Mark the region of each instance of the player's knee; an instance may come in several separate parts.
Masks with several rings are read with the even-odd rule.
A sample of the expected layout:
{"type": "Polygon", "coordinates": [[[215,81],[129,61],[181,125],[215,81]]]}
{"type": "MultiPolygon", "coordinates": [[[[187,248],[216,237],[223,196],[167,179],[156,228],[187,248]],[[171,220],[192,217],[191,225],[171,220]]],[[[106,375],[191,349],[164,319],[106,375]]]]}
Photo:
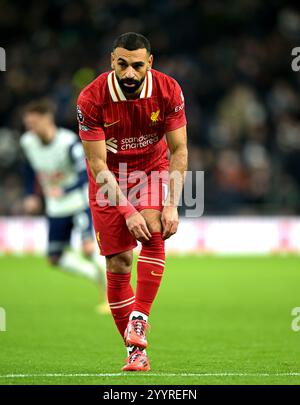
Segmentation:
{"type": "Polygon", "coordinates": [[[57,267],[59,265],[59,261],[61,257],[61,254],[56,254],[54,255],[48,255],[48,262],[53,266],[57,267]]]}
{"type": "Polygon", "coordinates": [[[107,256],[106,255],[107,269],[109,272],[123,274],[131,272],[132,264],[132,251],[128,252],[123,252],[118,254],[107,256]]]}
{"type": "Polygon", "coordinates": [[[147,224],[148,230],[149,228],[150,233],[153,233],[162,232],[161,215],[161,213],[159,211],[150,209],[146,209],[142,211],[141,212],[147,224]]]}
{"type": "Polygon", "coordinates": [[[162,229],[162,226],[160,221],[149,221],[151,222],[147,222],[147,225],[149,230],[151,234],[154,233],[161,233],[162,229]]]}

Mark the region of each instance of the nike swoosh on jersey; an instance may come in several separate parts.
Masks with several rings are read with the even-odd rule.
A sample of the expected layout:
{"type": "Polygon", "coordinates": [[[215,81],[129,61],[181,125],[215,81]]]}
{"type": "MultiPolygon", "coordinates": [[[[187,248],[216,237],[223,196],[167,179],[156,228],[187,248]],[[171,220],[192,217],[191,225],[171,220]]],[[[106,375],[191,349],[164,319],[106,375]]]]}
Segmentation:
{"type": "Polygon", "coordinates": [[[110,123],[104,123],[104,127],[106,128],[116,124],[121,121],[120,120],[110,123]]]}
{"type": "Polygon", "coordinates": [[[156,273],[153,271],[151,271],[151,275],[155,276],[162,277],[162,274],[156,273]]]}

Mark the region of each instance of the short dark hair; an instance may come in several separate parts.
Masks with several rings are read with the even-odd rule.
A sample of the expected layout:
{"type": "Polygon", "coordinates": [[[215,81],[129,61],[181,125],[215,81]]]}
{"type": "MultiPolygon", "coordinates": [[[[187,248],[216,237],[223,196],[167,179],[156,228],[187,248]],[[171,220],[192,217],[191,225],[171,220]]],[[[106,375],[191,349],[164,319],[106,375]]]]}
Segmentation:
{"type": "Polygon", "coordinates": [[[23,114],[30,113],[37,113],[42,115],[46,114],[50,114],[55,115],[56,109],[55,103],[51,101],[52,100],[45,98],[41,98],[43,99],[35,100],[33,101],[24,106],[23,110],[23,114]]]}
{"type": "Polygon", "coordinates": [[[128,32],[121,35],[114,41],[113,46],[113,50],[114,50],[118,47],[120,47],[131,51],[134,50],[146,48],[147,52],[151,54],[151,46],[149,40],[141,34],[140,34],[133,32],[128,32]]]}

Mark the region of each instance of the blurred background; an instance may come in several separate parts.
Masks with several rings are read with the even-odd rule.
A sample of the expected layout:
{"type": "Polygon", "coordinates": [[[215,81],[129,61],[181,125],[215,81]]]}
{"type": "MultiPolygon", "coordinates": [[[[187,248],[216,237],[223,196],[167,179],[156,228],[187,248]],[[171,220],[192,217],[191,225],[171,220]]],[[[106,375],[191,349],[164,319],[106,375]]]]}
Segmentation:
{"type": "Polygon", "coordinates": [[[7,52],[7,72],[0,72],[0,216],[22,215],[22,202],[24,186],[19,138],[22,132],[21,109],[28,101],[43,96],[49,96],[58,105],[57,124],[77,131],[75,112],[76,98],[81,89],[102,72],[110,69],[109,62],[112,42],[119,34],[129,31],[141,32],[151,40],[154,57],[154,67],[176,78],[182,86],[186,100],[190,161],[190,170],[205,170],[205,215],[297,215],[300,210],[300,74],[291,69],[291,50],[300,44],[300,12],[297,2],[277,0],[268,1],[256,0],[201,1],[191,0],[164,1],[152,0],[54,0],[47,2],[35,1],[23,2],[11,0],[0,0],[0,44],[7,52]]]}

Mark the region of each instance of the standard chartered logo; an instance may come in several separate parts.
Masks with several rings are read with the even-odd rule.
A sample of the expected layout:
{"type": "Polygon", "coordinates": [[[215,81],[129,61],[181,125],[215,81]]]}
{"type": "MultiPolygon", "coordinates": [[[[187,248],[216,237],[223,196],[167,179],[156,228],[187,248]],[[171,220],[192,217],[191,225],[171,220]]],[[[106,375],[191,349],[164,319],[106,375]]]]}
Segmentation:
{"type": "Polygon", "coordinates": [[[5,308],[0,307],[0,332],[2,332],[6,331],[6,313],[4,309],[5,308]]]}
{"type": "Polygon", "coordinates": [[[136,137],[123,138],[121,142],[121,150],[126,150],[131,149],[142,148],[150,145],[154,143],[158,142],[159,139],[157,133],[150,133],[152,134],[147,134],[136,137]]]}
{"type": "MultiPolygon", "coordinates": [[[[132,149],[143,148],[158,142],[159,140],[157,133],[150,133],[152,134],[148,134],[142,135],[138,137],[132,137],[124,138],[121,140],[121,144],[120,149],[124,151],[132,149]]],[[[116,138],[112,137],[106,140],[106,149],[111,152],[113,153],[117,153],[118,151],[118,141],[116,138]]]]}
{"type": "Polygon", "coordinates": [[[5,48],[0,47],[0,71],[6,71],[6,53],[4,49],[5,48]]]}

